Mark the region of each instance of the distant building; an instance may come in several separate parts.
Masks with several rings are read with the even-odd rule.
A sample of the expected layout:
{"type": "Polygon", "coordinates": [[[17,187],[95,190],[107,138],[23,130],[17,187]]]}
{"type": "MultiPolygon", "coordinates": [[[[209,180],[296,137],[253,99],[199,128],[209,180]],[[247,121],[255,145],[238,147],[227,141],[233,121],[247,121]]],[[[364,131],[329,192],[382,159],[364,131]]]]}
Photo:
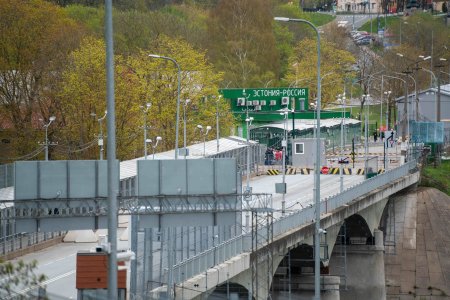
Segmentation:
{"type": "MultiPolygon", "coordinates": [[[[408,120],[416,120],[417,115],[418,117],[417,122],[433,122],[437,121],[437,101],[438,99],[437,88],[429,88],[429,89],[418,92],[418,114],[416,110],[416,98],[414,93],[409,94],[407,104],[408,120]]],[[[441,85],[440,90],[440,121],[443,122],[444,132],[444,143],[450,143],[450,83],[445,85],[441,85]]],[[[400,97],[396,99],[398,115],[398,120],[403,120],[404,112],[404,97],[400,97]]],[[[397,128],[400,129],[401,124],[397,124],[397,128]]]]}

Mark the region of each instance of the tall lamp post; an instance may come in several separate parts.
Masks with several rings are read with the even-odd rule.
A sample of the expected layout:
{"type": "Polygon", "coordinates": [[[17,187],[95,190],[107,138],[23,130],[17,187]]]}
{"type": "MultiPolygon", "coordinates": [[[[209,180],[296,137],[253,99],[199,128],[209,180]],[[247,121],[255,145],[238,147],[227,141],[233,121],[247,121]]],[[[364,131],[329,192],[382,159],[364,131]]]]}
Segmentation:
{"type": "MultiPolygon", "coordinates": [[[[284,122],[284,130],[282,144],[283,151],[282,152],[282,181],[284,187],[285,185],[285,175],[286,171],[285,167],[286,163],[285,159],[286,155],[287,147],[287,128],[288,114],[289,112],[287,108],[284,111],[279,114],[283,116],[284,122]]],[[[282,196],[282,216],[283,214],[284,216],[286,207],[285,206],[285,195],[286,191],[284,189],[282,196]]]]}
{"type": "Polygon", "coordinates": [[[166,60],[168,60],[174,63],[177,68],[177,96],[176,117],[176,124],[175,151],[175,159],[178,159],[178,153],[179,125],[179,119],[180,101],[180,97],[181,77],[181,69],[178,63],[175,59],[169,57],[158,55],[153,54],[149,54],[148,56],[154,58],[158,58],[166,60]]]}
{"type": "MultiPolygon", "coordinates": [[[[390,91],[384,91],[383,93],[386,97],[386,121],[385,126],[386,126],[385,130],[386,134],[388,130],[389,130],[388,118],[388,114],[389,96],[391,95],[392,91],[388,90],[390,91]]],[[[382,119],[382,109],[380,112],[380,120],[383,120],[382,119]]],[[[387,137],[385,133],[385,138],[387,138],[387,137]]],[[[381,121],[380,122],[381,125],[381,121]]]]}
{"type": "Polygon", "coordinates": [[[108,258],[108,299],[112,300],[117,299],[117,230],[118,222],[117,211],[118,175],[119,172],[116,163],[116,135],[115,104],[114,81],[114,60],[113,37],[112,6],[112,0],[105,0],[105,30],[106,52],[106,88],[107,110],[110,114],[107,120],[108,150],[107,157],[107,171],[108,193],[108,241],[109,245],[108,258]]]}
{"type": "Polygon", "coordinates": [[[162,137],[158,136],[157,136],[155,140],[156,140],[155,144],[152,143],[154,142],[150,139],[146,140],[146,142],[150,143],[152,146],[152,158],[154,161],[155,155],[155,150],[158,145],[159,141],[163,140],[162,139],[162,137]]]}
{"type": "Polygon", "coordinates": [[[341,129],[340,142],[340,154],[341,158],[340,167],[340,192],[343,192],[344,187],[343,180],[343,163],[342,159],[344,151],[344,130],[345,110],[345,102],[346,98],[344,93],[341,97],[338,98],[338,102],[340,102],[342,107],[341,129]]]}
{"type": "Polygon", "coordinates": [[[147,121],[147,115],[148,111],[151,106],[151,103],[146,103],[146,105],[145,107],[141,106],[142,110],[143,108],[144,118],[144,127],[143,125],[144,133],[144,158],[146,161],[147,157],[147,121]]]}
{"type": "Polygon", "coordinates": [[[217,100],[216,103],[216,133],[217,149],[217,153],[219,153],[220,145],[219,138],[220,140],[220,136],[219,119],[219,103],[222,96],[223,95],[219,95],[217,100]]]}
{"type": "Polygon", "coordinates": [[[44,124],[45,132],[45,160],[48,161],[48,150],[49,146],[48,133],[48,128],[51,124],[57,118],[54,116],[50,116],[49,121],[47,124],[44,124]]]}
{"type": "Polygon", "coordinates": [[[435,99],[436,105],[436,122],[440,122],[440,90],[439,88],[437,79],[435,75],[432,71],[422,67],[422,68],[419,69],[422,70],[431,74],[431,75],[434,80],[436,87],[435,99]]]}
{"type": "Polygon", "coordinates": [[[405,97],[404,111],[404,115],[402,119],[403,120],[402,135],[402,141],[404,141],[406,140],[406,136],[409,135],[409,130],[408,113],[407,104],[408,92],[407,81],[399,77],[395,76],[386,75],[382,75],[383,77],[392,78],[399,80],[403,82],[405,86],[405,92],[404,99],[405,97]]]}
{"type": "Polygon", "coordinates": [[[365,164],[364,173],[367,178],[368,164],[368,122],[369,115],[368,112],[368,103],[367,103],[370,96],[369,94],[363,94],[362,97],[364,98],[365,112],[365,121],[364,125],[365,133],[364,131],[365,149],[365,164]]]}
{"type": "Polygon", "coordinates": [[[320,50],[320,34],[318,29],[315,25],[308,21],[303,19],[294,19],[282,17],[275,17],[275,21],[292,22],[298,22],[307,24],[316,31],[317,41],[317,115],[316,138],[316,152],[315,175],[315,190],[314,194],[315,202],[315,237],[314,241],[315,279],[315,295],[314,299],[319,300],[321,299],[320,290],[320,218],[320,163],[321,146],[320,137],[320,127],[321,93],[321,86],[320,63],[321,59],[320,50]]]}
{"type": "MultiPolygon", "coordinates": [[[[104,145],[103,136],[103,128],[102,123],[104,119],[105,119],[107,115],[107,111],[106,110],[104,116],[98,119],[97,120],[99,124],[100,134],[99,132],[98,139],[98,146],[100,146],[100,150],[99,157],[100,160],[103,160],[104,145]]],[[[92,118],[93,117],[97,117],[96,113],[91,113],[92,118]]]]}
{"type": "Polygon", "coordinates": [[[249,117],[248,114],[248,108],[247,111],[247,116],[245,120],[246,122],[246,131],[247,153],[247,157],[246,182],[245,199],[247,203],[246,218],[246,224],[245,224],[247,231],[248,232],[250,225],[250,219],[249,210],[248,208],[251,195],[250,178],[250,138],[249,140],[250,132],[250,128],[251,124],[254,119],[253,117],[249,117]]]}
{"type": "Polygon", "coordinates": [[[206,126],[206,131],[204,132],[203,133],[204,129],[202,125],[197,125],[197,127],[200,131],[200,132],[203,136],[203,155],[205,158],[206,152],[206,136],[207,136],[209,132],[212,128],[211,126],[206,126]]]}
{"type": "Polygon", "coordinates": [[[183,107],[183,117],[184,129],[183,127],[184,133],[183,135],[184,139],[184,151],[183,149],[184,155],[185,160],[188,154],[186,138],[186,122],[187,124],[186,113],[187,106],[190,102],[190,99],[185,99],[183,107]]]}

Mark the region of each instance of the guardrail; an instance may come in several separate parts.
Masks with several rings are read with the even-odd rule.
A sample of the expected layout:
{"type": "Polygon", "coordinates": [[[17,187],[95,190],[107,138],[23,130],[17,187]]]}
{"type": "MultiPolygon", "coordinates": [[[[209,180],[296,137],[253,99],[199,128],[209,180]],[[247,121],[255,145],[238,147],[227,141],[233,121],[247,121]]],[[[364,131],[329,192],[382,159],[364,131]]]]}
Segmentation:
{"type": "Polygon", "coordinates": [[[48,232],[44,233],[40,232],[32,233],[19,233],[1,238],[0,243],[0,255],[5,255],[12,252],[24,249],[26,248],[51,239],[62,236],[67,232],[63,231],[59,231],[57,232],[48,232]]]}
{"type": "MultiPolygon", "coordinates": [[[[174,265],[173,268],[174,283],[179,283],[202,273],[216,265],[224,262],[242,253],[251,251],[251,234],[247,233],[233,238],[192,257],[174,265]]],[[[321,200],[321,214],[339,207],[351,201],[406,175],[417,168],[417,163],[415,159],[399,167],[388,171],[384,173],[366,180],[339,193],[321,200]]],[[[314,205],[285,216],[274,221],[273,226],[273,236],[277,236],[314,220],[315,214],[315,208],[314,205]]],[[[258,231],[265,232],[263,225],[258,231]]]]}

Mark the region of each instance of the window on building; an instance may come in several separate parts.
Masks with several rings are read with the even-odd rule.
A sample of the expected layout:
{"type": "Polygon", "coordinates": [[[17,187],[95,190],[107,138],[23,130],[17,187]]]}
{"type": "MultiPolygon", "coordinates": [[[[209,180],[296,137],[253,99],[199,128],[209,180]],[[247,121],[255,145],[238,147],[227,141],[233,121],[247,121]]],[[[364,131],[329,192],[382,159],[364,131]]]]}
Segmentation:
{"type": "Polygon", "coordinates": [[[304,143],[295,143],[295,154],[304,154],[304,143]]]}

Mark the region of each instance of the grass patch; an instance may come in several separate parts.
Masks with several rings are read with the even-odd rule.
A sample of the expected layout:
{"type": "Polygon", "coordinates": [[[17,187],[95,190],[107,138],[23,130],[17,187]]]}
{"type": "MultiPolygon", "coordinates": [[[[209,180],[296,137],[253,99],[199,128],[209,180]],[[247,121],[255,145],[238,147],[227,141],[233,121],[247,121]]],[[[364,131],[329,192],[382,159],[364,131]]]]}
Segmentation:
{"type": "Polygon", "coordinates": [[[321,26],[326,24],[329,23],[335,19],[335,16],[329,14],[317,13],[303,13],[306,14],[310,17],[311,22],[317,26],[321,26]]]}
{"type": "Polygon", "coordinates": [[[445,193],[450,196],[450,161],[446,160],[442,160],[440,165],[436,167],[432,166],[432,165],[424,167],[422,171],[422,176],[420,185],[422,186],[431,187],[435,188],[445,193]]]}
{"type": "MultiPolygon", "coordinates": [[[[378,103],[378,105],[370,105],[369,110],[369,134],[372,134],[375,129],[380,127],[380,117],[381,107],[378,103]]],[[[360,106],[353,106],[352,108],[348,107],[346,107],[346,112],[351,112],[351,118],[355,119],[359,119],[359,116],[361,111],[360,106]]],[[[386,109],[386,105],[383,105],[382,120],[382,124],[385,125],[386,123],[386,115],[385,117],[386,109]]],[[[341,112],[341,108],[333,108],[329,110],[337,111],[341,112]]],[[[363,111],[363,115],[360,121],[364,122],[365,111],[364,113],[363,111]]]]}
{"type": "MultiPolygon", "coordinates": [[[[398,23],[401,17],[399,16],[387,16],[385,19],[384,15],[380,15],[379,18],[379,29],[389,28],[393,25],[398,23]]],[[[377,15],[372,15],[372,31],[373,35],[378,33],[377,20],[377,15]]],[[[370,24],[370,20],[363,25],[357,30],[370,32],[370,28],[371,28],[370,24]]]]}

